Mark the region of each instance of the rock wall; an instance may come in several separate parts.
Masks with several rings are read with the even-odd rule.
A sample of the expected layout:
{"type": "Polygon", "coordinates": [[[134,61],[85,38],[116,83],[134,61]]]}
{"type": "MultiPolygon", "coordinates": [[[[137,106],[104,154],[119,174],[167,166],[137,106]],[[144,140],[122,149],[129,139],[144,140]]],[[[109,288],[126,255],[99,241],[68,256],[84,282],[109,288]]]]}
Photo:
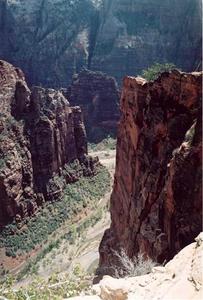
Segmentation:
{"type": "Polygon", "coordinates": [[[162,63],[166,62],[173,63],[184,71],[193,71],[199,67],[201,71],[201,0],[190,1],[190,0],[181,1],[177,0],[168,1],[156,0],[108,0],[103,2],[103,10],[101,10],[101,25],[98,31],[94,52],[91,62],[91,68],[113,75],[120,83],[125,75],[135,76],[141,74],[142,70],[147,68],[157,62],[162,63]]]}
{"type": "Polygon", "coordinates": [[[98,70],[115,77],[120,81],[127,74],[134,76],[141,73],[141,71],[155,62],[167,62],[174,63],[185,71],[194,71],[201,63],[201,0],[173,0],[169,1],[155,0],[77,0],[73,1],[53,0],[0,0],[0,38],[1,42],[0,53],[0,58],[8,61],[24,69],[28,83],[52,87],[65,87],[71,80],[73,74],[80,71],[83,66],[93,70],[98,70]]]}
{"type": "Polygon", "coordinates": [[[183,73],[176,71],[163,73],[155,82],[147,82],[141,78],[126,77],[124,81],[121,99],[121,109],[122,113],[118,131],[116,166],[115,176],[110,208],[112,221],[110,229],[106,231],[100,246],[100,270],[105,273],[110,271],[110,266],[117,263],[114,250],[119,251],[123,248],[131,258],[141,252],[159,262],[169,259],[181,249],[190,243],[201,230],[202,215],[201,204],[201,140],[201,91],[202,73],[183,73]]]}
{"type": "Polygon", "coordinates": [[[89,140],[98,142],[109,134],[116,135],[117,128],[117,124],[119,119],[119,93],[117,85],[114,78],[108,76],[100,72],[94,72],[87,70],[82,70],[78,75],[74,75],[72,83],[68,90],[68,98],[70,101],[71,105],[78,105],[81,107],[83,114],[88,137],[89,140]]]}
{"type": "MultiPolygon", "coordinates": [[[[0,226],[11,221],[15,218],[19,220],[33,214],[44,201],[50,201],[57,200],[62,194],[65,182],[62,176],[65,165],[77,159],[83,167],[83,171],[86,176],[94,173],[94,161],[87,154],[87,145],[86,134],[80,107],[71,107],[67,99],[58,91],[36,87],[30,90],[27,85],[22,71],[3,61],[0,61],[0,172],[0,226]]],[[[77,179],[67,175],[65,177],[67,183],[77,179]]]]}

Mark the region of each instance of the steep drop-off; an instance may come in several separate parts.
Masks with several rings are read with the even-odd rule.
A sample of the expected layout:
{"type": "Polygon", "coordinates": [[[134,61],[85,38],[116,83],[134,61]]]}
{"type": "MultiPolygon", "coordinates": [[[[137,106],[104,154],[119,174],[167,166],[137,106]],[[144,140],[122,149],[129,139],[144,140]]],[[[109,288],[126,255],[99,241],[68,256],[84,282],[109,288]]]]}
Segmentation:
{"type": "Polygon", "coordinates": [[[202,285],[203,285],[202,269],[203,249],[203,232],[195,239],[195,242],[189,245],[182,250],[170,261],[164,266],[155,266],[149,274],[141,276],[121,278],[118,279],[107,276],[91,289],[94,291],[95,296],[82,296],[70,298],[68,299],[72,300],[136,300],[134,299],[145,300],[151,299],[154,300],[170,300],[174,299],[181,300],[185,299],[190,300],[201,300],[203,295],[202,285]]]}
{"type": "Polygon", "coordinates": [[[115,136],[116,135],[117,125],[119,118],[119,91],[116,83],[114,78],[108,76],[100,72],[94,72],[87,70],[82,70],[78,75],[74,74],[72,83],[68,90],[68,98],[70,101],[71,105],[79,105],[82,110],[87,133],[89,140],[95,141],[99,141],[111,133],[115,136]]]}
{"type": "Polygon", "coordinates": [[[26,83],[22,71],[3,61],[0,61],[0,169],[0,225],[10,222],[15,219],[20,222],[23,219],[33,214],[44,201],[51,201],[56,200],[62,195],[64,184],[77,180],[79,175],[91,175],[94,171],[94,162],[92,158],[87,156],[87,144],[85,128],[82,119],[81,109],[78,107],[71,107],[67,99],[59,92],[52,89],[45,89],[38,87],[34,87],[31,92],[26,83]],[[62,170],[66,165],[76,160],[81,167],[79,172],[69,174],[68,169],[62,170]]]}
{"type": "Polygon", "coordinates": [[[120,81],[126,74],[133,75],[140,74],[142,70],[156,62],[167,62],[174,63],[185,71],[194,71],[201,63],[201,0],[173,0],[169,1],[155,0],[66,0],[14,0],[0,0],[0,58],[8,61],[20,67],[24,70],[29,83],[51,87],[65,87],[71,80],[73,74],[80,71],[83,66],[93,70],[102,71],[114,77],[120,81]]]}
{"type": "Polygon", "coordinates": [[[111,273],[111,266],[117,263],[114,251],[124,249],[131,258],[141,252],[159,262],[170,259],[174,254],[187,245],[198,235],[201,230],[202,213],[201,208],[201,140],[201,89],[202,73],[182,73],[176,70],[171,72],[164,72],[155,82],[147,82],[141,78],[126,77],[124,81],[121,99],[121,109],[122,113],[118,133],[116,167],[114,185],[111,200],[111,217],[112,221],[110,229],[106,231],[100,246],[100,273],[111,273]]]}

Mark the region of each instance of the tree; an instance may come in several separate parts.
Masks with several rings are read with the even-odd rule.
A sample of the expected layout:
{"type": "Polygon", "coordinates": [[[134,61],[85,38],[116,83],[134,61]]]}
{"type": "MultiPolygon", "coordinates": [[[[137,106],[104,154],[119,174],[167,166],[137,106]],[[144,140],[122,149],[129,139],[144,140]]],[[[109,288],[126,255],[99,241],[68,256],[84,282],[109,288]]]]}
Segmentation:
{"type": "Polygon", "coordinates": [[[172,63],[164,63],[166,64],[155,63],[155,64],[148,68],[149,69],[143,70],[142,75],[145,79],[149,81],[157,79],[158,77],[162,72],[169,71],[176,68],[176,66],[172,63]]]}

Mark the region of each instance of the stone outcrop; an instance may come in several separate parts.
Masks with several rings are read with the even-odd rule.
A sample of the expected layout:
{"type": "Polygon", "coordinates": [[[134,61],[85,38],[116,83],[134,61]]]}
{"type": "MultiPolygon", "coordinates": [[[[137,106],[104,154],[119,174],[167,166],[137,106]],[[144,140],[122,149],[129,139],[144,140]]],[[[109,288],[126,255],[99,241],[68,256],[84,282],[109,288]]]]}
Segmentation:
{"type": "Polygon", "coordinates": [[[120,81],[126,74],[135,76],[155,62],[166,62],[173,63],[185,71],[194,71],[201,63],[201,0],[187,0],[183,1],[177,0],[170,1],[154,0],[77,0],[73,1],[53,0],[0,0],[0,58],[20,67],[24,70],[29,83],[51,87],[66,87],[75,72],[79,72],[83,66],[93,70],[98,70],[115,77],[120,81]]]}
{"type": "Polygon", "coordinates": [[[34,213],[43,202],[57,200],[62,195],[64,184],[77,180],[80,175],[66,172],[62,169],[68,164],[75,161],[79,164],[82,174],[89,176],[94,173],[94,161],[87,154],[87,145],[86,134],[80,107],[71,107],[68,101],[61,92],[50,89],[44,89],[40,87],[35,87],[31,90],[28,88],[22,71],[3,61],[0,61],[0,173],[0,226],[11,221],[15,218],[19,221],[34,213]]]}
{"type": "Polygon", "coordinates": [[[203,232],[196,238],[196,242],[186,247],[168,263],[164,267],[160,266],[154,267],[151,273],[146,275],[128,278],[117,279],[107,276],[105,276],[101,282],[93,287],[93,289],[95,296],[83,296],[71,298],[73,300],[133,300],[137,299],[141,300],[148,299],[156,300],[161,299],[166,300],[177,299],[198,300],[202,299],[203,293],[202,287],[203,283],[202,269],[203,249],[203,232]]]}
{"type": "Polygon", "coordinates": [[[119,93],[117,85],[114,78],[108,76],[100,72],[94,72],[87,70],[82,70],[78,75],[74,75],[72,83],[68,90],[68,98],[70,101],[71,105],[77,105],[81,107],[83,113],[85,125],[87,132],[88,137],[90,140],[97,141],[101,140],[109,134],[116,134],[118,119],[119,121],[119,93]]]}
{"type": "Polygon", "coordinates": [[[111,265],[116,265],[117,261],[113,251],[124,249],[131,258],[141,252],[159,262],[167,261],[175,255],[181,249],[190,243],[201,230],[202,215],[201,204],[201,140],[201,91],[202,73],[183,73],[175,71],[162,73],[160,77],[154,82],[147,82],[141,78],[126,77],[124,81],[121,99],[121,118],[118,131],[116,166],[115,176],[110,208],[112,221],[110,229],[106,231],[100,246],[100,274],[110,273],[111,265]]]}

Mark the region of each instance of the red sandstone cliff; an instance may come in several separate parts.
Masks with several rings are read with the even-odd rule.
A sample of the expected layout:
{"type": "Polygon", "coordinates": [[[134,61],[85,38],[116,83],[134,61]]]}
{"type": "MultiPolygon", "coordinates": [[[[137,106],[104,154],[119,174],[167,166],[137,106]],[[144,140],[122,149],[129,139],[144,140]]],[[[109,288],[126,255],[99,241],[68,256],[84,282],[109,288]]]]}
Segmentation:
{"type": "Polygon", "coordinates": [[[61,196],[65,182],[77,180],[77,175],[72,178],[70,174],[66,174],[65,179],[58,180],[62,174],[62,170],[65,165],[77,159],[83,167],[84,175],[91,175],[94,171],[94,162],[91,158],[87,156],[87,145],[85,128],[82,119],[81,111],[79,107],[71,107],[67,99],[59,92],[52,89],[45,89],[38,87],[33,88],[32,91],[28,88],[22,71],[3,61],[0,61],[0,226],[12,221],[15,218],[19,221],[23,218],[33,214],[44,201],[56,200],[61,196]]]}
{"type": "Polygon", "coordinates": [[[109,273],[111,265],[116,264],[116,259],[114,255],[114,250],[125,249],[127,253],[131,257],[141,252],[157,261],[162,262],[170,258],[187,244],[191,243],[201,230],[201,95],[201,87],[202,73],[189,74],[173,71],[169,73],[163,73],[155,82],[147,82],[141,78],[125,77],[121,99],[121,108],[122,114],[119,127],[117,147],[116,170],[113,190],[111,198],[111,227],[105,233],[100,246],[100,273],[109,273]]]}

